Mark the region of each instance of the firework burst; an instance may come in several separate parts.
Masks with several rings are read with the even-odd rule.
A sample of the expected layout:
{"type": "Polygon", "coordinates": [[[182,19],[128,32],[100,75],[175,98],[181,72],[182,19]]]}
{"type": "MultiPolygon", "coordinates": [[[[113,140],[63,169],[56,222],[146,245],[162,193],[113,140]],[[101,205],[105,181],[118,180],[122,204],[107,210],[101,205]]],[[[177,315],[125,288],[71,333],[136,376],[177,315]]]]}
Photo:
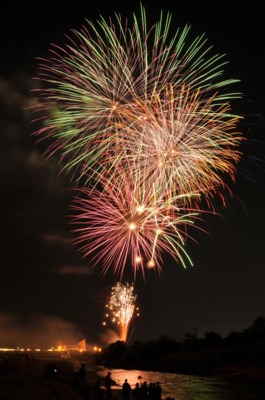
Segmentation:
{"type": "Polygon", "coordinates": [[[141,5],[140,19],[133,15],[132,24],[118,15],[107,20],[102,17],[94,23],[89,21],[78,31],[73,29],[64,47],[52,46],[51,57],[40,61],[40,80],[43,88],[35,90],[39,100],[33,109],[43,126],[35,133],[38,140],[47,140],[46,158],[58,153],[62,170],[70,174],[76,185],[84,181],[80,194],[72,203],[71,223],[79,225],[74,231],[76,237],[74,241],[84,256],[92,256],[95,263],[101,263],[104,274],[110,267],[121,277],[128,262],[132,265],[135,274],[139,269],[144,273],[144,265],[154,266],[161,273],[163,262],[163,253],[169,253],[177,263],[185,266],[192,263],[185,249],[189,226],[196,226],[203,212],[201,204],[206,204],[208,212],[215,212],[214,200],[217,195],[225,202],[226,193],[232,193],[225,177],[235,180],[236,167],[241,157],[240,144],[244,140],[241,133],[237,131],[237,125],[241,117],[232,113],[231,101],[240,98],[242,94],[229,90],[238,80],[224,78],[223,70],[226,63],[224,55],[214,54],[204,34],[192,40],[190,36],[190,25],[178,30],[172,35],[172,15],[161,12],[158,22],[148,29],[145,10],[141,5]]]}
{"type": "MultiPolygon", "coordinates": [[[[173,194],[177,193],[183,195],[190,192],[196,192],[202,194],[207,199],[209,204],[214,208],[213,197],[218,194],[222,197],[223,190],[229,191],[229,187],[223,180],[223,175],[228,175],[234,180],[236,170],[235,166],[239,162],[241,154],[236,148],[242,140],[241,134],[236,131],[237,118],[232,118],[229,113],[230,109],[227,103],[213,110],[213,98],[206,101],[201,99],[198,91],[194,93],[184,89],[176,96],[171,89],[163,99],[154,95],[151,103],[138,102],[137,106],[141,113],[141,118],[133,121],[122,129],[127,133],[126,147],[124,147],[119,155],[119,162],[125,159],[130,161],[129,168],[131,169],[140,167],[142,171],[142,181],[146,180],[167,192],[170,188],[173,194]]],[[[189,198],[197,202],[201,198],[197,196],[189,198]]],[[[137,179],[141,179],[137,170],[136,172],[137,179]]]]}
{"type": "Polygon", "coordinates": [[[70,223],[75,225],[73,232],[75,236],[74,243],[84,258],[93,255],[92,261],[95,265],[101,263],[103,274],[110,268],[121,278],[124,272],[125,266],[130,262],[136,278],[137,271],[141,271],[144,277],[146,267],[155,267],[158,272],[162,272],[163,258],[163,252],[170,254],[176,262],[184,266],[193,264],[185,249],[185,245],[188,238],[196,240],[188,235],[188,226],[194,226],[201,230],[196,222],[200,221],[201,210],[189,208],[190,197],[196,197],[200,194],[175,195],[174,197],[155,185],[150,185],[148,181],[132,180],[129,173],[120,169],[115,172],[116,179],[110,178],[106,172],[99,179],[102,188],[79,188],[79,195],[74,198],[71,205],[70,223]]]}
{"type": "MultiPolygon", "coordinates": [[[[74,30],[65,48],[53,46],[50,59],[41,60],[39,77],[44,83],[43,88],[36,91],[40,101],[33,109],[43,114],[43,127],[35,133],[39,139],[52,139],[52,143],[47,147],[46,157],[58,152],[64,170],[72,173],[76,181],[103,163],[110,168],[123,157],[140,157],[141,161],[154,153],[160,161],[170,154],[174,154],[167,166],[165,178],[175,176],[183,193],[190,190],[194,191],[202,187],[204,191],[215,190],[224,183],[218,173],[223,171],[234,174],[233,164],[238,161],[239,154],[235,151],[243,137],[239,133],[233,134],[238,117],[230,113],[229,101],[239,97],[239,94],[229,91],[230,85],[238,81],[234,79],[226,80],[222,78],[225,63],[224,55],[212,54],[212,47],[208,45],[204,34],[191,41],[189,37],[190,25],[178,30],[175,35],[170,35],[172,15],[162,13],[158,22],[148,30],[146,20],[145,10],[142,6],[140,20],[134,15],[132,27],[118,15],[108,21],[101,18],[95,24],[90,21],[80,31],[74,30]]],[[[152,176],[152,169],[157,170],[157,164],[152,162],[147,166],[152,176]]]]}

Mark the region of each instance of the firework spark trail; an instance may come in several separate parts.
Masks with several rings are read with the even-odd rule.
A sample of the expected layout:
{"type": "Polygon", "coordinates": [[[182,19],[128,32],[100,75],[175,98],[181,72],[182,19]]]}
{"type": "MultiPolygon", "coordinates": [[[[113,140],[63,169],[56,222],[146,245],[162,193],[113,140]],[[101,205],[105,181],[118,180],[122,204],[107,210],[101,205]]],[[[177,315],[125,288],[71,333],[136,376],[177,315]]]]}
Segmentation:
{"type": "Polygon", "coordinates": [[[135,313],[136,307],[135,303],[136,299],[136,295],[134,293],[134,286],[127,283],[125,284],[118,282],[112,289],[109,303],[107,304],[108,314],[105,316],[111,318],[112,322],[118,324],[120,331],[120,336],[121,340],[126,341],[127,339],[130,323],[135,313]]]}
{"type": "Polygon", "coordinates": [[[241,117],[232,113],[230,102],[241,97],[240,93],[230,91],[230,87],[239,80],[223,78],[223,70],[226,63],[224,55],[214,54],[204,34],[192,40],[189,36],[190,25],[178,30],[172,35],[172,15],[161,12],[160,19],[149,30],[144,9],[142,5],[140,19],[134,14],[131,28],[128,21],[115,14],[115,18],[106,20],[102,17],[94,23],[90,21],[79,31],[73,29],[65,47],[52,46],[50,59],[41,60],[39,78],[44,87],[35,90],[40,101],[32,107],[43,125],[35,134],[38,140],[47,140],[46,158],[58,153],[62,171],[71,174],[76,186],[85,181],[79,195],[72,203],[71,222],[80,226],[73,230],[77,237],[74,243],[81,246],[80,251],[86,257],[95,253],[93,261],[103,263],[103,274],[110,268],[121,276],[129,260],[135,273],[139,270],[144,274],[144,263],[155,266],[158,272],[162,272],[163,252],[169,253],[176,261],[184,266],[192,263],[185,249],[189,226],[196,226],[202,215],[202,199],[210,212],[215,212],[214,199],[218,195],[226,206],[225,196],[232,193],[225,177],[235,180],[236,168],[241,156],[239,146],[244,139],[236,127],[241,117]]]}
{"type": "Polygon", "coordinates": [[[71,207],[70,223],[75,225],[73,232],[75,236],[74,242],[78,247],[83,257],[94,255],[92,259],[95,265],[101,262],[103,274],[111,267],[116,275],[122,277],[126,265],[130,261],[135,277],[137,272],[141,271],[144,278],[144,270],[146,266],[154,266],[159,274],[162,270],[163,260],[162,253],[166,252],[171,255],[176,262],[185,266],[193,264],[185,250],[185,244],[189,235],[187,231],[188,225],[201,229],[194,223],[200,220],[202,212],[197,209],[193,209],[184,204],[189,202],[188,198],[198,196],[199,194],[176,195],[173,197],[154,185],[149,185],[149,181],[135,182],[129,175],[129,170],[126,174],[121,168],[115,172],[116,179],[110,178],[105,170],[99,179],[102,189],[92,188],[79,188],[79,196],[74,197],[71,207]]]}

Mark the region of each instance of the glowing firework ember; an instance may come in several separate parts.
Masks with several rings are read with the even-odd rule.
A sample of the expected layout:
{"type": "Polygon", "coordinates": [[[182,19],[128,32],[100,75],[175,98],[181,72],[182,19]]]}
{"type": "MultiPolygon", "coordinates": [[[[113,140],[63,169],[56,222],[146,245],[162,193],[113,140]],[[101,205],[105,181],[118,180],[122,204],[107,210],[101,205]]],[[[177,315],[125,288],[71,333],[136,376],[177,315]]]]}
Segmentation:
{"type": "Polygon", "coordinates": [[[36,133],[38,140],[48,140],[46,157],[57,153],[64,172],[71,173],[76,183],[84,182],[80,197],[73,201],[71,221],[81,226],[73,230],[77,236],[75,242],[84,256],[93,256],[96,263],[102,263],[104,274],[110,267],[122,276],[126,264],[130,262],[135,272],[140,270],[144,273],[144,266],[155,267],[160,273],[163,263],[163,252],[169,253],[173,259],[184,266],[192,263],[185,249],[189,226],[196,224],[202,213],[201,204],[206,204],[208,210],[214,211],[214,197],[220,196],[225,206],[225,196],[230,190],[227,178],[234,182],[237,165],[241,156],[239,147],[244,138],[237,130],[237,124],[241,117],[232,113],[231,101],[240,98],[240,94],[230,90],[230,86],[239,80],[222,78],[225,62],[224,55],[214,54],[204,35],[198,36],[192,41],[189,37],[190,25],[178,30],[172,36],[171,15],[161,13],[160,19],[151,28],[147,27],[145,10],[142,5],[140,19],[133,15],[132,26],[120,16],[107,20],[101,17],[95,24],[90,21],[79,31],[74,30],[65,48],[54,45],[51,58],[40,61],[40,77],[44,88],[36,90],[40,102],[33,107],[43,125],[36,133]]]}
{"type": "MultiPolygon", "coordinates": [[[[127,339],[129,326],[132,319],[134,315],[139,316],[138,309],[135,304],[136,296],[134,293],[134,286],[127,283],[125,284],[118,282],[115,287],[112,288],[111,297],[109,302],[106,306],[108,310],[106,317],[110,319],[113,323],[118,325],[120,332],[120,336],[121,340],[126,341],[127,339]]],[[[103,325],[107,325],[104,322],[103,325]]]]}

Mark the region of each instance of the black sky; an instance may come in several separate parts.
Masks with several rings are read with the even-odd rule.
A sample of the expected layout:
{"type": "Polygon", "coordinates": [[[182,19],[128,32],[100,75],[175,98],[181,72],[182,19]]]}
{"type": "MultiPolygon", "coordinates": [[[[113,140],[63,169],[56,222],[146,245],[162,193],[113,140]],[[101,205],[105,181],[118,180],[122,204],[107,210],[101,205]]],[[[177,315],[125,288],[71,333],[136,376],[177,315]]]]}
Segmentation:
{"type": "MultiPolygon", "coordinates": [[[[35,144],[32,135],[33,127],[27,106],[34,96],[31,90],[36,84],[33,79],[37,71],[37,57],[47,56],[50,43],[63,44],[65,35],[73,28],[78,30],[86,19],[95,20],[100,14],[107,18],[116,12],[129,17],[139,10],[139,2],[112,1],[105,5],[103,1],[76,1],[70,4],[46,1],[35,6],[27,4],[18,7],[11,3],[6,3],[6,11],[1,13],[0,34],[0,133],[0,178],[1,270],[0,311],[0,345],[32,345],[47,345],[58,344],[53,341],[76,341],[86,337],[88,343],[109,341],[108,331],[102,327],[106,301],[117,278],[111,272],[103,278],[99,268],[91,269],[88,260],[83,260],[71,244],[71,232],[67,221],[70,183],[67,176],[60,175],[56,157],[45,161],[41,155],[44,148],[35,144]]],[[[255,1],[235,8],[228,1],[209,7],[208,2],[186,2],[164,1],[155,5],[153,1],[143,1],[150,22],[158,18],[161,9],[173,13],[173,26],[183,27],[185,23],[191,23],[194,36],[205,34],[217,53],[226,54],[229,61],[226,71],[230,78],[240,79],[239,89],[245,95],[235,106],[237,112],[245,115],[245,120],[240,127],[247,140],[243,148],[244,154],[233,190],[234,196],[226,210],[221,210],[223,217],[208,218],[208,235],[198,236],[198,244],[188,244],[188,251],[195,266],[186,270],[166,262],[163,275],[159,278],[150,270],[144,283],[140,276],[135,285],[141,317],[131,323],[131,340],[157,339],[161,334],[182,340],[184,332],[197,332],[199,336],[212,330],[224,335],[232,331],[240,331],[250,325],[256,317],[265,315],[265,275],[264,228],[265,224],[264,145],[265,74],[264,45],[265,30],[263,12],[255,1]]]]}

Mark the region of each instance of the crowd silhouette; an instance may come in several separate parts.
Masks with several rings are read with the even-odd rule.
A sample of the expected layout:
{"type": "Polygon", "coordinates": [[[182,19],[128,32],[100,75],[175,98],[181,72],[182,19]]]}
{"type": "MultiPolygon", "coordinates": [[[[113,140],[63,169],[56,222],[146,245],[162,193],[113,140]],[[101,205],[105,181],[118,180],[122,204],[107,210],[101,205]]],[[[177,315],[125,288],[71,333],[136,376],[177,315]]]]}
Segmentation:
{"type": "Polygon", "coordinates": [[[150,382],[148,385],[146,381],[145,381],[140,384],[139,382],[136,383],[133,389],[131,387],[126,378],[125,381],[122,386],[122,390],[123,400],[128,400],[133,397],[133,400],[161,400],[162,398],[162,388],[159,382],[150,382]]]}
{"type": "Polygon", "coordinates": [[[80,368],[75,371],[73,380],[72,384],[74,389],[78,390],[81,395],[84,399],[99,400],[115,400],[121,396],[122,396],[122,400],[162,400],[162,388],[159,382],[150,382],[149,384],[145,381],[141,381],[142,377],[137,377],[140,381],[131,386],[127,379],[125,379],[122,385],[117,385],[115,381],[111,377],[111,372],[108,372],[105,377],[96,381],[94,385],[90,387],[86,380],[87,376],[86,367],[86,363],[82,363],[80,368]],[[118,394],[118,391],[113,397],[112,386],[120,386],[121,390],[118,394]]]}
{"type": "MultiPolygon", "coordinates": [[[[121,390],[122,400],[162,400],[162,388],[159,382],[150,382],[149,384],[145,381],[140,383],[138,382],[131,386],[131,385],[126,378],[121,386],[121,390]]],[[[111,387],[114,383],[116,385],[115,381],[111,380],[111,374],[110,372],[105,376],[103,385],[101,388],[100,380],[96,382],[93,392],[94,396],[94,400],[112,400],[114,399],[111,387]],[[105,390],[101,389],[105,386],[105,390]]]]}

